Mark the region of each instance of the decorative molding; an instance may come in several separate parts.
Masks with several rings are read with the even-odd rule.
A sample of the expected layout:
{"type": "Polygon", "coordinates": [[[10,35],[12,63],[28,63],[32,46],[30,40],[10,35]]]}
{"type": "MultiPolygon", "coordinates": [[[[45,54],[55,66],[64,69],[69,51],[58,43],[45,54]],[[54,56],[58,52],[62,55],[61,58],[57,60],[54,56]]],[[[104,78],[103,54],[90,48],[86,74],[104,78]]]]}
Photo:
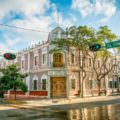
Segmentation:
{"type": "Polygon", "coordinates": [[[34,75],[33,80],[38,80],[38,79],[37,75],[34,75]]]}
{"type": "Polygon", "coordinates": [[[42,54],[47,53],[47,47],[43,47],[45,48],[42,48],[42,54]]]}
{"type": "Polygon", "coordinates": [[[41,81],[43,79],[47,79],[47,75],[45,74],[43,74],[41,78],[41,81]]]}
{"type": "Polygon", "coordinates": [[[48,75],[53,76],[66,76],[67,74],[67,72],[65,71],[58,71],[60,72],[56,71],[50,71],[49,70],[48,75]]]}

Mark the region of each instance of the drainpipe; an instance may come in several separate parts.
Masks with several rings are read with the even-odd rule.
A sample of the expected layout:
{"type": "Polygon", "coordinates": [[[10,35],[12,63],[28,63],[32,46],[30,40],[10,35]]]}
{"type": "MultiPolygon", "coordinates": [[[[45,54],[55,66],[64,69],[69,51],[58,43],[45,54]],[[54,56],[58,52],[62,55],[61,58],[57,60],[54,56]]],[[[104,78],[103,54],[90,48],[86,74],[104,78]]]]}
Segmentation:
{"type": "MultiPolygon", "coordinates": [[[[106,76],[104,76],[104,93],[106,97],[106,81],[105,80],[106,76]]],[[[104,68],[104,74],[105,72],[105,66],[104,68]]]]}
{"type": "Polygon", "coordinates": [[[29,76],[27,78],[28,92],[26,94],[28,97],[30,94],[30,51],[29,49],[28,56],[28,70],[29,76]]]}
{"type": "Polygon", "coordinates": [[[70,54],[68,53],[67,55],[66,52],[64,52],[64,57],[65,55],[64,60],[65,67],[64,65],[66,73],[66,74],[65,78],[66,76],[66,96],[68,100],[69,98],[69,94],[70,88],[69,85],[70,87],[69,82],[69,73],[67,67],[68,63],[67,65],[67,58],[69,58],[69,56],[66,56],[70,54]]]}

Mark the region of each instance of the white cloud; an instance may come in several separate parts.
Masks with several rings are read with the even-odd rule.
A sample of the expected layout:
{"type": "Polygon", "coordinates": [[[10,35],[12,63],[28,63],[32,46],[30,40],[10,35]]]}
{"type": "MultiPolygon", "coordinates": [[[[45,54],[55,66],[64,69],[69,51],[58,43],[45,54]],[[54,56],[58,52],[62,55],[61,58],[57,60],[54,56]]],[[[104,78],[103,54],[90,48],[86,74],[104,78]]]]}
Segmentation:
{"type": "Polygon", "coordinates": [[[59,12],[58,12],[56,7],[54,5],[54,11],[51,16],[52,17],[52,21],[53,19],[55,23],[63,28],[69,27],[74,24],[75,20],[75,17],[71,17],[71,16],[70,14],[70,18],[63,18],[62,14],[59,12]]]}
{"type": "Polygon", "coordinates": [[[0,54],[3,54],[5,51],[6,49],[7,51],[6,44],[2,44],[1,42],[0,47],[0,54]]]}
{"type": "Polygon", "coordinates": [[[48,0],[2,0],[4,1],[0,1],[0,7],[2,11],[1,13],[0,11],[0,18],[2,18],[12,10],[18,12],[16,11],[20,11],[24,13],[26,17],[27,15],[27,17],[32,16],[38,14],[44,14],[44,13],[50,6],[50,1],[48,0]]]}
{"type": "Polygon", "coordinates": [[[16,37],[13,41],[13,39],[10,39],[10,37],[6,36],[5,39],[6,42],[8,47],[12,47],[17,44],[20,40],[21,39],[16,39],[16,37]]]}
{"type": "Polygon", "coordinates": [[[74,14],[70,13],[69,14],[70,16],[73,21],[76,22],[77,20],[76,16],[74,14]]]}
{"type": "Polygon", "coordinates": [[[107,22],[109,18],[107,17],[103,18],[101,18],[100,21],[97,22],[107,22]]]}
{"type": "MultiPolygon", "coordinates": [[[[13,19],[9,21],[7,21],[8,23],[6,24],[13,26],[25,28],[29,29],[33,29],[35,30],[48,32],[52,30],[50,29],[54,29],[51,27],[57,25],[58,21],[58,14],[59,16],[59,25],[63,27],[67,27],[74,24],[75,18],[76,17],[66,18],[64,19],[61,13],[57,11],[57,7],[55,4],[51,3],[50,4],[50,0],[9,0],[3,0],[5,1],[0,1],[0,7],[2,12],[0,12],[0,20],[1,22],[4,17],[9,16],[11,19],[13,15],[9,14],[10,12],[11,11],[15,13],[19,13],[23,15],[24,17],[21,19],[13,19]],[[50,16],[45,15],[46,11],[50,9],[52,9],[52,11],[50,16]]],[[[2,51],[6,49],[7,50],[14,49],[14,46],[21,46],[21,49],[25,48],[23,47],[25,46],[27,47],[39,42],[46,41],[48,37],[48,33],[38,32],[26,31],[18,29],[9,29],[5,27],[1,29],[5,32],[3,34],[5,40],[3,45],[2,43],[1,45],[3,50],[2,51]],[[22,46],[23,44],[24,46],[22,46]]]]}
{"type": "MultiPolygon", "coordinates": [[[[34,29],[42,31],[49,31],[49,26],[51,22],[52,22],[50,17],[44,17],[44,13],[50,8],[50,1],[48,0],[3,0],[5,1],[0,1],[0,7],[2,12],[0,12],[0,21],[2,21],[4,17],[9,16],[10,18],[10,14],[9,14],[11,11],[15,13],[18,13],[23,14],[24,18],[25,19],[12,19],[11,21],[7,21],[9,25],[11,25],[26,28],[30,29],[34,29]]],[[[21,46],[19,45],[24,44],[27,46],[37,42],[41,40],[42,38],[42,40],[46,39],[48,34],[43,35],[43,33],[38,33],[21,30],[13,29],[5,28],[7,27],[2,27],[1,30],[3,30],[4,43],[0,43],[0,47],[2,52],[9,50],[15,46],[21,46]]],[[[22,49],[22,46],[21,47],[22,49]]]]}
{"type": "Polygon", "coordinates": [[[107,17],[109,18],[110,16],[111,18],[112,14],[113,16],[116,11],[115,1],[113,0],[111,0],[107,1],[109,0],[104,0],[104,2],[101,0],[97,0],[95,4],[95,13],[98,14],[103,14],[107,17]]]}
{"type": "Polygon", "coordinates": [[[14,52],[15,54],[16,51],[9,48],[6,43],[2,44],[4,43],[0,43],[0,55],[2,55],[6,52],[14,52]]]}
{"type": "Polygon", "coordinates": [[[80,11],[83,16],[85,17],[92,13],[93,9],[93,5],[87,0],[73,0],[72,4],[72,8],[80,11]]]}
{"type": "Polygon", "coordinates": [[[82,15],[84,17],[89,16],[91,14],[99,15],[100,14],[106,16],[104,17],[108,19],[105,20],[107,20],[114,15],[116,11],[115,0],[95,0],[94,2],[90,2],[90,0],[72,0],[72,9],[78,10],[82,15]]]}

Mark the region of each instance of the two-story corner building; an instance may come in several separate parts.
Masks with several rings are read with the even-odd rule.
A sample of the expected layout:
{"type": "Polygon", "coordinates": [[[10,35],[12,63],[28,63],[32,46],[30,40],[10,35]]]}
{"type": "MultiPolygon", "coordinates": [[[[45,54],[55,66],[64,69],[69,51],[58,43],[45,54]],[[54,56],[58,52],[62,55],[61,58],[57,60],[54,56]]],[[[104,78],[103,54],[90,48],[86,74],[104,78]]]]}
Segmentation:
{"type": "MultiPolygon", "coordinates": [[[[24,93],[18,90],[17,94],[31,95],[45,97],[49,98],[54,97],[52,98],[58,97],[56,98],[63,97],[74,97],[78,95],[80,91],[80,85],[82,81],[82,75],[84,76],[84,72],[81,76],[80,68],[78,64],[79,62],[75,55],[78,55],[78,51],[74,48],[70,48],[70,52],[66,51],[65,50],[58,53],[50,53],[50,50],[55,47],[49,43],[51,40],[55,40],[57,38],[63,38],[66,36],[63,34],[64,30],[59,27],[56,27],[56,28],[52,30],[49,36],[47,41],[41,44],[38,44],[33,47],[30,48],[17,53],[17,57],[16,59],[11,61],[3,60],[1,65],[0,66],[3,67],[10,64],[17,63],[21,73],[29,73],[29,75],[24,81],[28,87],[28,92],[24,93]]],[[[92,59],[88,58],[85,63],[86,71],[86,77],[84,81],[83,82],[83,95],[86,96],[92,96],[97,94],[97,81],[91,78],[91,74],[92,59]]],[[[108,86],[108,82],[104,82],[109,80],[107,76],[103,81],[101,85],[102,85],[101,88],[108,86]]],[[[13,93],[13,91],[10,92],[13,93]]],[[[82,54],[81,57],[82,59],[82,54]]]]}

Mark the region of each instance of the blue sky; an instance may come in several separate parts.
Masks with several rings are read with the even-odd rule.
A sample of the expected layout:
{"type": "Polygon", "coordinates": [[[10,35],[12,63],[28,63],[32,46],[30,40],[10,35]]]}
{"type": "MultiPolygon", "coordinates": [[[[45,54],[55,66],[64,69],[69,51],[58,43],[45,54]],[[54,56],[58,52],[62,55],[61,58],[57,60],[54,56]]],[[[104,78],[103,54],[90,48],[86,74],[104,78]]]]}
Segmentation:
{"type": "MultiPolygon", "coordinates": [[[[59,17],[59,25],[63,28],[69,27],[73,25],[79,26],[82,25],[86,25],[94,28],[97,29],[101,26],[107,25],[112,31],[113,32],[119,36],[120,36],[120,0],[0,0],[0,24],[5,24],[13,26],[31,29],[48,32],[55,28],[58,24],[58,15],[59,17]]],[[[3,53],[7,51],[19,51],[35,44],[39,42],[46,41],[48,36],[48,33],[40,32],[35,32],[27,31],[0,26],[0,53],[3,53]]]]}

